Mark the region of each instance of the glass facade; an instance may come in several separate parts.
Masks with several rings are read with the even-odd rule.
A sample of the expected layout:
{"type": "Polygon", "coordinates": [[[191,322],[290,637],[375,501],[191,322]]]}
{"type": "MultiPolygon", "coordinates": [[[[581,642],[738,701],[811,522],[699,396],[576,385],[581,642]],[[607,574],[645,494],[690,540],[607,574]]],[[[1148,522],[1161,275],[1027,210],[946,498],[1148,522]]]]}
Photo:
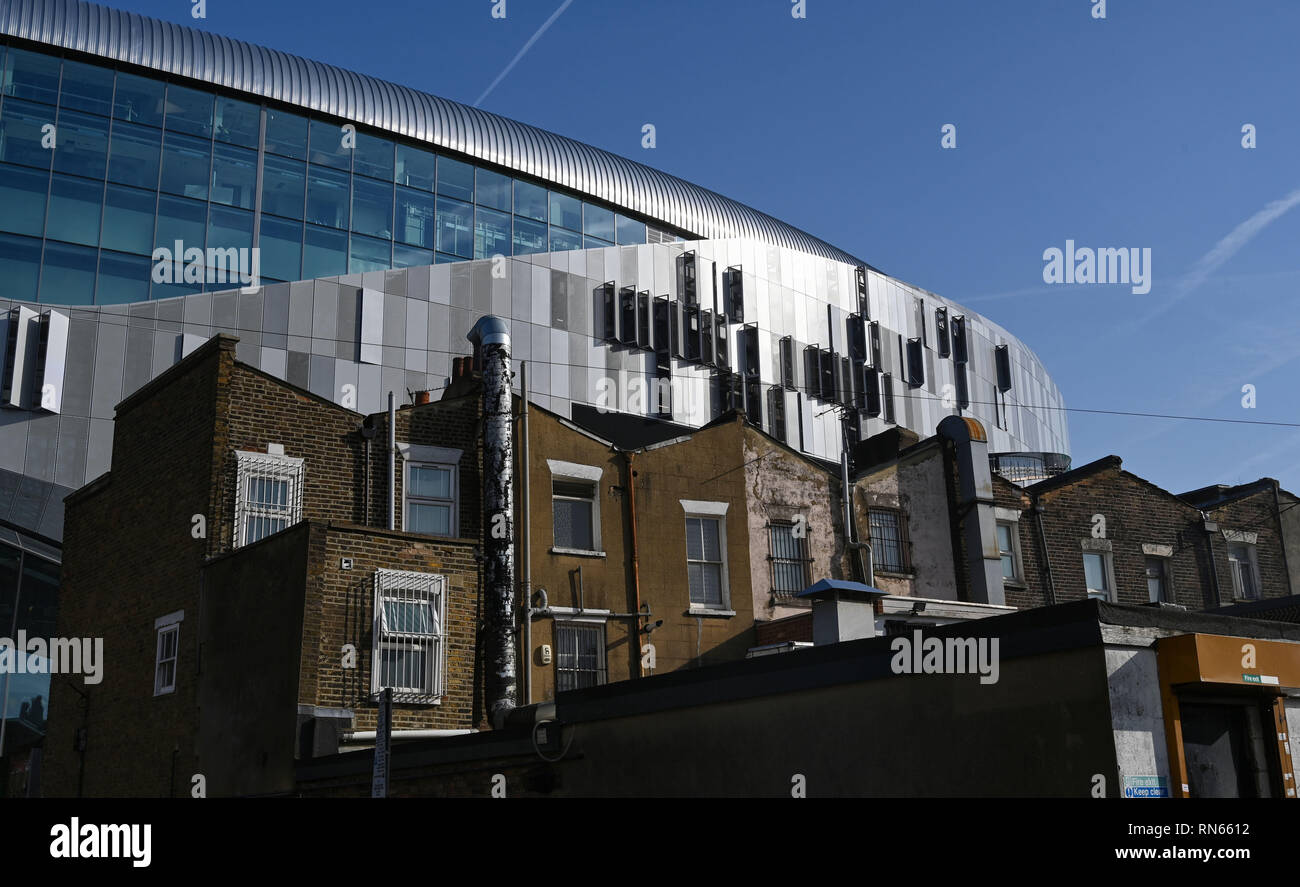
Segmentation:
{"type": "Polygon", "coordinates": [[[232,288],[228,279],[214,273],[155,280],[154,248],[210,251],[260,247],[262,282],[287,281],[440,262],[647,242],[647,224],[608,208],[435,151],[323,119],[167,81],[0,43],[0,266],[8,298],[57,304],[109,304],[232,288]]]}
{"type": "MultiPolygon", "coordinates": [[[[60,568],[57,563],[0,541],[0,640],[7,646],[16,642],[22,631],[27,638],[53,639],[56,631],[57,596],[60,568]]],[[[21,674],[16,670],[0,674],[0,714],[6,721],[4,755],[13,755],[44,734],[51,679],[48,661],[42,662],[32,657],[21,674]]],[[[13,658],[16,651],[6,649],[5,659],[13,658]]],[[[0,782],[0,796],[4,795],[4,785],[0,782]]]]}

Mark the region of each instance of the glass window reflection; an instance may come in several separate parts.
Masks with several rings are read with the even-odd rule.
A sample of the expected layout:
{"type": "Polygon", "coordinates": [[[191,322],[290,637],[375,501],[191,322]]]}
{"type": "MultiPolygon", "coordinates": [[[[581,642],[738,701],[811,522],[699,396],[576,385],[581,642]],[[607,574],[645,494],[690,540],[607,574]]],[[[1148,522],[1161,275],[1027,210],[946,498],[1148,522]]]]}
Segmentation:
{"type": "Polygon", "coordinates": [[[206,199],[208,195],[208,180],[210,169],[211,141],[170,133],[166,133],[163,145],[160,190],[196,199],[206,199]]]}
{"type": "MultiPolygon", "coordinates": [[[[35,301],[37,297],[37,287],[40,269],[42,243],[39,239],[5,234],[0,234],[0,280],[4,280],[6,297],[14,300],[35,301]]],[[[4,212],[0,208],[0,216],[4,212]]]]}
{"type": "Polygon", "coordinates": [[[153,246],[154,220],[157,199],[155,193],[109,184],[105,195],[104,218],[100,245],[107,249],[133,253],[150,254],[153,246]]]}
{"type": "Polygon", "coordinates": [[[101,206],[104,186],[101,182],[57,175],[53,176],[45,237],[68,242],[97,246],[99,241],[101,206]]]}
{"type": "Polygon", "coordinates": [[[93,178],[104,179],[108,146],[108,119],[73,111],[61,111],[58,120],[57,138],[53,161],[55,170],[93,178]]]}
{"type": "Polygon", "coordinates": [[[475,199],[477,204],[499,210],[509,211],[511,207],[511,201],[512,179],[505,175],[485,169],[476,169],[476,195],[475,199]]]}
{"type": "Polygon", "coordinates": [[[287,221],[263,216],[261,224],[259,245],[261,249],[261,275],[279,280],[294,281],[300,279],[303,227],[300,223],[287,221]]]}
{"type": "Polygon", "coordinates": [[[12,47],[5,58],[3,71],[0,75],[0,93],[7,95],[53,105],[57,100],[60,69],[60,62],[57,58],[12,47]]]}
{"type": "Polygon", "coordinates": [[[308,122],[306,118],[289,112],[268,107],[266,113],[267,118],[265,146],[267,151],[287,157],[306,161],[308,133],[308,122]]]}
{"type": "Polygon", "coordinates": [[[423,190],[432,191],[434,186],[435,170],[435,157],[432,152],[405,145],[399,144],[396,149],[396,180],[397,184],[423,190]]]}
{"type": "Polygon", "coordinates": [[[44,229],[47,190],[49,186],[49,173],[0,163],[0,230],[20,234],[26,234],[41,237],[44,229]]]}
{"type": "Polygon", "coordinates": [[[348,174],[323,167],[310,166],[308,170],[307,183],[307,221],[314,224],[346,229],[348,223],[349,201],[349,178],[348,174]]]}
{"type": "Polygon", "coordinates": [[[310,163],[319,164],[343,170],[351,170],[352,149],[343,147],[345,133],[340,125],[324,121],[312,120],[310,124],[310,163]]]}
{"type": "Polygon", "coordinates": [[[399,243],[394,245],[394,253],[393,268],[400,268],[434,264],[435,260],[433,251],[428,249],[422,249],[404,245],[399,243]]]}
{"type": "Polygon", "coordinates": [[[509,214],[479,207],[476,211],[475,222],[475,239],[474,258],[484,258],[496,255],[511,255],[511,218],[509,214]]]}
{"type": "Polygon", "coordinates": [[[166,129],[198,136],[210,137],[212,133],[214,94],[168,83],[166,97],[167,102],[164,125],[166,129]]]}
{"type": "Polygon", "coordinates": [[[43,302],[70,305],[93,304],[96,266],[96,251],[85,247],[46,242],[40,285],[39,300],[43,302]]]}
{"type": "Polygon", "coordinates": [[[148,258],[105,251],[100,253],[96,304],[116,304],[148,300],[152,268],[152,261],[148,258]]]}
{"type": "Polygon", "coordinates": [[[470,204],[441,197],[437,201],[437,228],[436,249],[441,252],[468,258],[473,255],[473,209],[470,204]]]}
{"type": "MultiPolygon", "coordinates": [[[[248,212],[213,205],[210,209],[210,214],[207,235],[207,249],[212,250],[247,250],[252,246],[253,226],[253,214],[248,212]]],[[[240,257],[235,257],[235,263],[241,261],[240,257]]]]}
{"type": "Polygon", "coordinates": [[[163,108],[164,84],[158,81],[119,71],[116,77],[116,89],[114,101],[114,117],[122,121],[161,127],[163,118],[163,108]]]}
{"type": "Polygon", "coordinates": [[[642,244],[646,242],[646,227],[645,223],[618,214],[617,219],[617,243],[622,244],[642,244]]]}
{"type": "Polygon", "coordinates": [[[615,215],[612,211],[592,204],[584,203],[583,208],[584,215],[583,224],[583,234],[608,242],[613,242],[615,238],[615,215]]]}
{"type": "Polygon", "coordinates": [[[351,252],[349,266],[349,273],[360,273],[368,271],[386,270],[392,267],[391,262],[392,246],[390,242],[357,235],[353,235],[351,242],[351,252]]]}
{"type": "Polygon", "coordinates": [[[306,229],[303,256],[302,279],[342,275],[346,273],[348,257],[347,248],[347,236],[345,232],[321,228],[309,225],[306,229]]]}
{"type": "Polygon", "coordinates": [[[582,248],[582,235],[553,227],[550,232],[549,251],[562,251],[582,248]]]}
{"type": "Polygon", "coordinates": [[[268,154],[264,156],[263,169],[263,184],[262,207],[263,212],[300,220],[303,216],[306,175],[306,165],[301,162],[268,154]]]}
{"type": "Polygon", "coordinates": [[[580,233],[582,226],[582,203],[576,198],[554,192],[550,192],[550,208],[549,221],[552,226],[557,226],[580,233]]]}
{"type": "MultiPolygon", "coordinates": [[[[161,194],[158,201],[157,228],[154,240],[155,247],[164,247],[175,252],[175,241],[181,241],[183,251],[191,248],[204,249],[205,243],[206,204],[199,202],[161,194]]],[[[174,256],[179,261],[184,256],[174,256]]]]}
{"type": "Polygon", "coordinates": [[[60,107],[88,112],[102,116],[109,116],[112,108],[114,73],[111,69],[66,59],[63,63],[60,103],[60,107]]]}
{"type": "Polygon", "coordinates": [[[217,143],[214,148],[211,201],[251,210],[255,202],[257,152],[225,144],[217,143]]]}
{"type": "Polygon", "coordinates": [[[517,216],[521,216],[543,222],[547,219],[548,207],[547,191],[542,187],[517,180],[514,184],[514,212],[517,216]]]}
{"type": "Polygon", "coordinates": [[[152,189],[157,187],[159,171],[161,144],[161,134],[157,129],[115,121],[112,127],[109,148],[108,179],[113,182],[152,189]]]}
{"type": "Polygon", "coordinates": [[[547,228],[546,223],[536,222],[516,216],[514,220],[513,243],[513,255],[519,255],[546,252],[548,247],[547,228]]]}
{"type": "Polygon", "coordinates": [[[356,138],[352,172],[392,182],[394,174],[394,144],[391,140],[377,137],[366,133],[358,132],[356,138]]]}
{"type": "Polygon", "coordinates": [[[42,146],[43,126],[55,123],[54,109],[8,97],[0,107],[0,161],[21,164],[48,170],[51,166],[51,151],[42,146]]]}
{"type": "Polygon", "coordinates": [[[353,178],[352,231],[387,239],[392,239],[393,195],[393,185],[386,182],[379,182],[359,177],[353,178]]]}
{"type": "Polygon", "coordinates": [[[217,96],[214,119],[214,136],[217,140],[253,149],[258,147],[260,124],[260,106],[224,96],[217,96]]]}
{"type": "Polygon", "coordinates": [[[396,240],[431,250],[435,247],[435,199],[432,194],[398,186],[397,193],[396,240]]]}
{"type": "Polygon", "coordinates": [[[472,201],[474,189],[474,168],[469,164],[440,155],[437,159],[437,190],[440,195],[456,198],[466,201],[472,201]]]}

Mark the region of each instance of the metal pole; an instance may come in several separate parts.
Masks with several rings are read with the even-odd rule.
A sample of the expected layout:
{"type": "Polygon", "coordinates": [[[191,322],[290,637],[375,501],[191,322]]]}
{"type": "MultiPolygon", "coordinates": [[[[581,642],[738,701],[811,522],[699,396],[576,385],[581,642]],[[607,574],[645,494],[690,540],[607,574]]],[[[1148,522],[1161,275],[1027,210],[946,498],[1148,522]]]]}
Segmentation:
{"type": "Polygon", "coordinates": [[[388,493],[388,507],[387,528],[395,531],[395,506],[396,438],[395,422],[396,418],[395,395],[391,390],[388,394],[388,448],[389,452],[388,493]]]}
{"type": "Polygon", "coordinates": [[[522,497],[522,511],[524,548],[523,557],[524,581],[523,585],[524,597],[523,615],[524,619],[523,671],[524,705],[531,704],[531,629],[532,611],[531,552],[531,519],[530,504],[531,500],[529,432],[529,386],[527,361],[520,364],[522,401],[522,428],[521,441],[523,474],[522,497]]]}

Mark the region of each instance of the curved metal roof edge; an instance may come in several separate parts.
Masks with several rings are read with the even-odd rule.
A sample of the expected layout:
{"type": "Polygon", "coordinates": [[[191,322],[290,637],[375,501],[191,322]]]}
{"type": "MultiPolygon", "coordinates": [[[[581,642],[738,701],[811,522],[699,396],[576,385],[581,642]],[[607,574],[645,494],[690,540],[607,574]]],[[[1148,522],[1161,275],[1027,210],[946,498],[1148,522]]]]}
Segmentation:
{"type": "Polygon", "coordinates": [[[79,0],[0,0],[0,34],[152,69],[171,75],[204,82],[369,126],[457,152],[582,193],[704,239],[748,237],[855,265],[870,265],[831,244],[756,209],[646,165],[554,133],[405,86],[201,30],[79,0]]]}

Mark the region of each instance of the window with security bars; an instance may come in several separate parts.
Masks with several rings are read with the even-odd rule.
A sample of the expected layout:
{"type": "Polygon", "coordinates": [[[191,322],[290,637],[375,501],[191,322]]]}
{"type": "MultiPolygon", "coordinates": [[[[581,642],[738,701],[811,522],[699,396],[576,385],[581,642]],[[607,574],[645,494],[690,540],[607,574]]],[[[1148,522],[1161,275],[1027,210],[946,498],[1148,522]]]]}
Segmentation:
{"type": "Polygon", "coordinates": [[[241,547],[258,541],[301,521],[301,502],[303,469],[304,461],[300,458],[236,451],[236,466],[235,547],[241,547]]]}
{"type": "Polygon", "coordinates": [[[562,691],[580,689],[606,684],[605,633],[603,624],[562,623],[556,624],[556,650],[557,690],[562,691]]]}
{"type": "Polygon", "coordinates": [[[772,595],[779,599],[788,599],[801,592],[810,585],[809,578],[810,558],[808,557],[806,535],[797,533],[796,524],[789,522],[772,522],[769,526],[769,559],[771,566],[771,583],[772,595]]]}
{"type": "Polygon", "coordinates": [[[394,698],[409,701],[427,701],[444,695],[444,674],[446,607],[445,578],[440,575],[403,571],[377,570],[374,579],[374,642],[372,676],[372,692],[377,694],[386,688],[393,688],[394,698]]]}
{"type": "Polygon", "coordinates": [[[874,570],[878,571],[900,573],[906,572],[911,568],[906,534],[906,524],[901,511],[894,509],[883,509],[871,508],[869,512],[869,526],[874,570]]]}
{"type": "Polygon", "coordinates": [[[686,517],[686,523],[689,596],[691,605],[714,609],[725,609],[724,570],[722,551],[720,519],[704,517],[686,517]]]}

